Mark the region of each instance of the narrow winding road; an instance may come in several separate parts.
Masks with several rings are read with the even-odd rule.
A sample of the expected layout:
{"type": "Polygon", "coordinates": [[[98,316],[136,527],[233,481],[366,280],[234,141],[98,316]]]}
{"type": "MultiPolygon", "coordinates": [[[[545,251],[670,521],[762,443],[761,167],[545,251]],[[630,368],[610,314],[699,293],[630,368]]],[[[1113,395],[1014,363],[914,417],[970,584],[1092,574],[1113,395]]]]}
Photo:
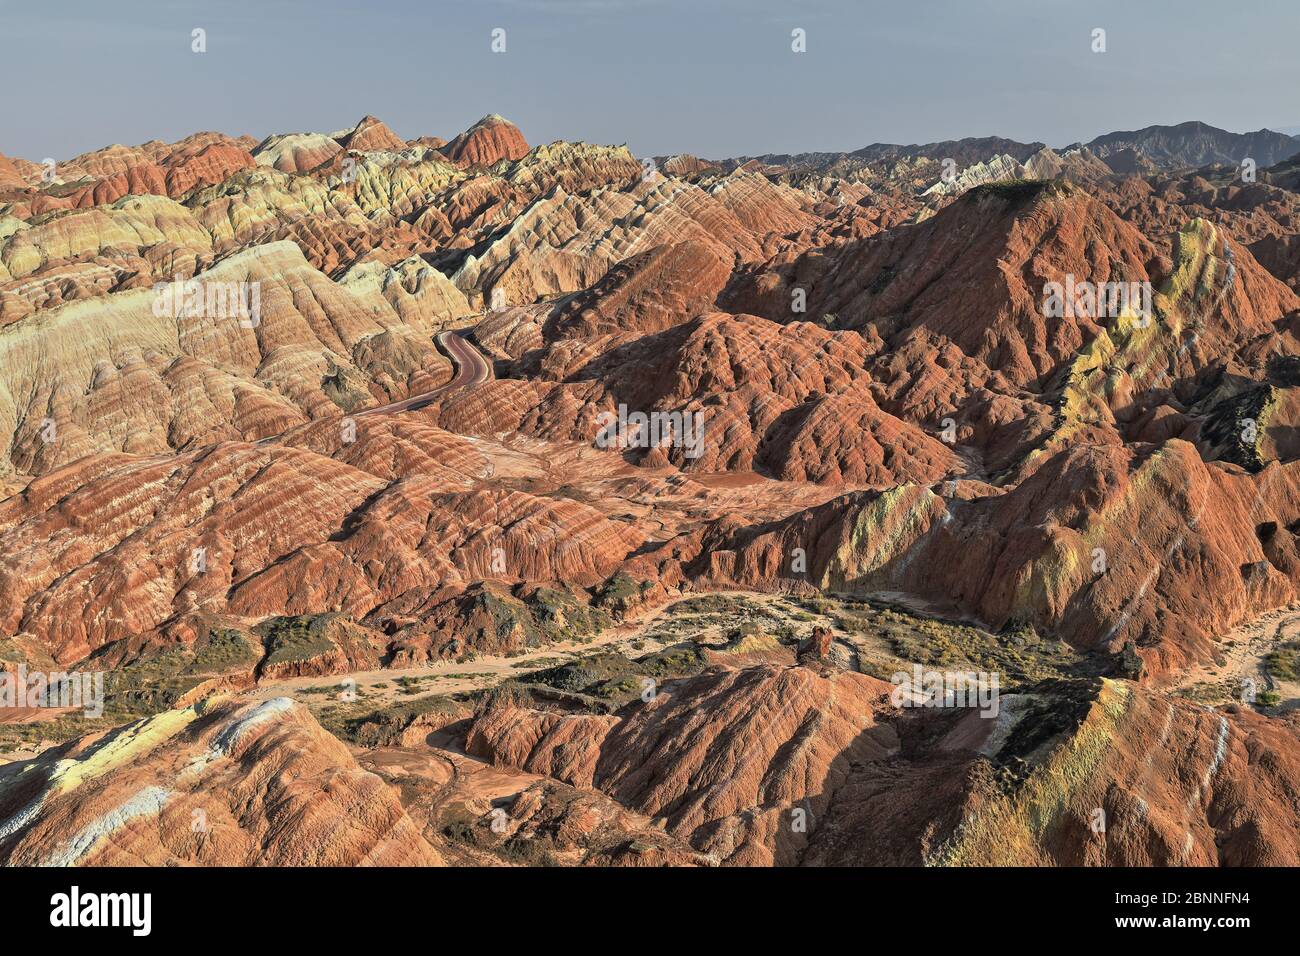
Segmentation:
{"type": "MultiPolygon", "coordinates": [[[[493,380],[493,365],[460,331],[443,331],[434,336],[434,342],[451,360],[455,368],[455,373],[451,381],[435,389],[394,402],[369,408],[352,413],[351,417],[355,418],[422,409],[443,395],[455,390],[493,380]]],[[[258,439],[256,445],[263,445],[279,440],[284,433],[258,439]]]]}
{"type": "Polygon", "coordinates": [[[433,400],[451,391],[492,380],[493,366],[461,332],[443,331],[436,335],[434,341],[451,360],[457,371],[450,382],[433,390],[395,402],[357,412],[352,417],[358,417],[419,409],[431,404],[433,400]]]}

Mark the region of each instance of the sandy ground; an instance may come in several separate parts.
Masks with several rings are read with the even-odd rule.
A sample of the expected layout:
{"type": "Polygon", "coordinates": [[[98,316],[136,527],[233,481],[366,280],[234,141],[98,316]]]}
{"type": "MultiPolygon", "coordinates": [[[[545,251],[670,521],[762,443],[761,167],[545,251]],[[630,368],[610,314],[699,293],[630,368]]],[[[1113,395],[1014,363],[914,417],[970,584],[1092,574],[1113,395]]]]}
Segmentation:
{"type": "Polygon", "coordinates": [[[6,707],[0,709],[0,724],[14,724],[37,723],[51,720],[62,715],[83,709],[76,707],[44,707],[6,707]]]}
{"type": "Polygon", "coordinates": [[[1174,690],[1188,691],[1198,685],[1213,685],[1221,690],[1218,695],[1223,701],[1242,700],[1243,693],[1253,684],[1255,692],[1270,690],[1280,695],[1279,710],[1300,709],[1300,683],[1275,680],[1267,674],[1264,667],[1264,658],[1281,645],[1300,639],[1300,604],[1271,612],[1233,630],[1221,641],[1223,664],[1211,662],[1192,669],[1174,686],[1174,690]]]}

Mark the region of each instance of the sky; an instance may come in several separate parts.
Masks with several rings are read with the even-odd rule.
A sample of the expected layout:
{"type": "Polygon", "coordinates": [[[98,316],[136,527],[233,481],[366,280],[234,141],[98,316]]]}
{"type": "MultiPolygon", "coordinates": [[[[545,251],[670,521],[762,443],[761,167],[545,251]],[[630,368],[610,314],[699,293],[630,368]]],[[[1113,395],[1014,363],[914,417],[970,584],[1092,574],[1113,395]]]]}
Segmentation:
{"type": "Polygon", "coordinates": [[[852,150],[873,142],[919,143],[986,134],[1062,146],[1107,132],[1196,119],[1237,132],[1300,126],[1300,59],[1292,49],[1300,30],[1300,3],[1289,0],[691,0],[61,0],[0,0],[0,153],[32,159],[65,158],[110,144],[179,139],[200,129],[252,135],[345,129],[369,112],[406,138],[434,134],[449,139],[487,113],[499,113],[517,123],[531,144],[563,139],[627,145],[637,157],[685,152],[711,158],[786,152],[852,150]],[[194,29],[206,30],[206,53],[192,52],[194,29]],[[1093,30],[1105,29],[1106,53],[1093,53],[1093,30]],[[505,53],[491,50],[495,29],[505,30],[505,53]],[[806,53],[791,50],[795,29],[806,35],[806,53]]]}

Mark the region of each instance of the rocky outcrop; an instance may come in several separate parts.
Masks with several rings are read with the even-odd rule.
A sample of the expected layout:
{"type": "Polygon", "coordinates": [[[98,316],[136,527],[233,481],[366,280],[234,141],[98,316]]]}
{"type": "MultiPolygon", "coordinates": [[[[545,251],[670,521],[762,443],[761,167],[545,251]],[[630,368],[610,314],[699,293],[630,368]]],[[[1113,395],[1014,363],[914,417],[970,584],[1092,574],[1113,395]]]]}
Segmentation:
{"type": "Polygon", "coordinates": [[[974,712],[959,718],[945,735],[927,747],[922,736],[905,734],[903,750],[889,768],[866,768],[843,788],[803,860],[806,865],[884,864],[970,866],[1211,866],[1290,865],[1300,851],[1288,808],[1300,779],[1293,721],[1278,721],[1235,710],[1220,714],[1183,701],[1147,693],[1126,682],[1106,682],[1094,687],[1056,687],[1032,695],[1003,696],[1000,718],[986,721],[974,712]],[[1041,723],[1049,707],[1058,717],[1060,733],[1043,733],[1041,723]]]}
{"type": "Polygon", "coordinates": [[[390,470],[401,443],[391,433],[343,446],[337,426],[318,435],[357,465],[299,448],[231,442],[174,457],[93,456],[31,483],[23,493],[0,504],[0,536],[11,542],[0,569],[5,628],[36,634],[60,660],[77,660],[106,643],[155,630],[180,614],[199,608],[253,618],[337,611],[393,628],[422,619],[452,588],[485,578],[574,582],[588,587],[605,580],[645,538],[633,525],[611,520],[587,504],[512,491],[473,489],[461,469],[475,457],[436,429],[407,433],[407,461],[422,461],[430,472],[391,481],[361,469],[374,460],[378,471],[390,470]]]}
{"type": "Polygon", "coordinates": [[[89,734],[29,761],[0,767],[0,858],[6,865],[103,866],[281,866],[438,865],[441,859],[404,812],[395,792],[376,776],[360,769],[344,745],[321,729],[305,708],[284,697],[257,702],[213,702],[158,714],[113,732],[89,734]]]}
{"type": "Polygon", "coordinates": [[[27,184],[18,169],[10,159],[0,153],[0,188],[25,190],[27,184]]]}
{"type": "Polygon", "coordinates": [[[597,788],[634,810],[666,821],[668,830],[727,864],[782,865],[797,862],[810,830],[805,824],[825,812],[854,762],[882,758],[898,745],[892,729],[878,724],[874,715],[888,691],[887,684],[853,673],[823,674],[805,667],[759,666],[737,670],[716,670],[664,688],[648,703],[634,706],[623,719],[555,714],[507,707],[487,711],[471,728],[467,748],[496,761],[551,776],[578,787],[597,788]]]}
{"type": "Polygon", "coordinates": [[[1022,181],[978,187],[921,225],[834,249],[830,255],[818,251],[742,286],[724,304],[786,322],[801,317],[791,310],[801,290],[807,316],[828,316],[906,351],[922,336],[954,342],[962,352],[1016,383],[1031,383],[1051,374],[1102,330],[1096,314],[1046,315],[1046,284],[1086,275],[1091,283],[1152,281],[1148,268],[1158,251],[1143,235],[1079,189],[1064,184],[1022,181]]]}
{"type": "Polygon", "coordinates": [[[728,530],[721,522],[690,569],[704,580],[755,587],[777,587],[786,577],[796,547],[806,551],[811,579],[830,591],[899,591],[955,603],[996,629],[1014,622],[1029,622],[1083,647],[1115,652],[1134,641],[1152,676],[1172,674],[1216,655],[1215,637],[1258,612],[1297,600],[1300,560],[1293,535],[1257,534],[1257,529],[1286,527],[1300,511],[1300,472],[1294,464],[1274,465],[1257,476],[1204,464],[1187,442],[1172,441],[1137,454],[1120,447],[1078,447],[1056,454],[1019,487],[1005,493],[962,496],[957,488],[905,486],[844,497],[773,526],[728,530]]]}

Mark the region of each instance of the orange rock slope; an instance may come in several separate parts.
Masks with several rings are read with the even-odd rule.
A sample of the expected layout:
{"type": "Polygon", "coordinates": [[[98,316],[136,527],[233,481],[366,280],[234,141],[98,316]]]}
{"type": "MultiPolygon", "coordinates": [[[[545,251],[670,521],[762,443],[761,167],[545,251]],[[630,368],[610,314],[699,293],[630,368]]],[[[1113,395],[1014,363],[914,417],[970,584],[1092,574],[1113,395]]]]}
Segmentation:
{"type": "Polygon", "coordinates": [[[440,858],[405,813],[389,785],[358,767],[342,743],[323,731],[306,710],[285,697],[257,703],[221,702],[164,712],[112,733],[86,737],[47,753],[36,761],[0,768],[4,779],[0,795],[0,856],[7,865],[101,866],[251,866],[439,865],[440,858]]]}

